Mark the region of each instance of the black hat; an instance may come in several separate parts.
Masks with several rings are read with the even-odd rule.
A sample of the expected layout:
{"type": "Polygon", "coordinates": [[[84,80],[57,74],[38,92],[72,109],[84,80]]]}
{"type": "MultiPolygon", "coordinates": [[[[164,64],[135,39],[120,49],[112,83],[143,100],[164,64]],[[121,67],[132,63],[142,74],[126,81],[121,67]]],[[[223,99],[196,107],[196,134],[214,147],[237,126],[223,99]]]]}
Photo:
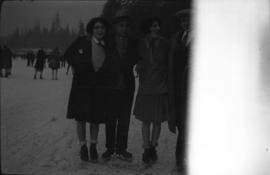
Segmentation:
{"type": "Polygon", "coordinates": [[[132,22],[132,19],[130,14],[128,10],[126,9],[121,9],[117,11],[114,18],[114,23],[119,23],[117,22],[125,21],[132,22]]]}
{"type": "Polygon", "coordinates": [[[191,10],[189,9],[184,9],[177,11],[175,15],[175,16],[179,18],[186,17],[190,17],[191,13],[191,10]]]}

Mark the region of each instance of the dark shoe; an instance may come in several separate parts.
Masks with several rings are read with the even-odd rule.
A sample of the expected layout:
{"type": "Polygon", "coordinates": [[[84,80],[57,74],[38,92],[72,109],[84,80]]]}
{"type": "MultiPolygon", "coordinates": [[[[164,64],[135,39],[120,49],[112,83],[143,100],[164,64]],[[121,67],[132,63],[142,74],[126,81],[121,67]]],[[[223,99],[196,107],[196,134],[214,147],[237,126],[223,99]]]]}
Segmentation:
{"type": "Polygon", "coordinates": [[[80,152],[80,156],[81,160],[86,161],[88,161],[88,150],[86,145],[82,145],[84,146],[81,146],[80,152]]]}
{"type": "Polygon", "coordinates": [[[151,161],[156,162],[157,160],[157,152],[154,146],[151,146],[150,149],[150,154],[151,156],[150,157],[151,161]]]}
{"type": "Polygon", "coordinates": [[[114,153],[114,150],[111,149],[107,149],[102,155],[102,159],[105,161],[109,161],[114,153]]]}
{"type": "Polygon", "coordinates": [[[118,150],[117,152],[116,150],[117,157],[123,160],[127,161],[131,161],[133,156],[131,155],[133,154],[125,150],[118,150]]]}
{"type": "Polygon", "coordinates": [[[146,148],[145,150],[144,148],[144,152],[142,156],[142,160],[145,164],[149,164],[151,160],[151,149],[150,148],[146,148]]]}
{"type": "Polygon", "coordinates": [[[185,175],[187,174],[186,168],[183,166],[176,166],[176,172],[177,170],[178,174],[185,175]]]}
{"type": "Polygon", "coordinates": [[[98,159],[98,155],[96,147],[96,144],[91,144],[90,149],[90,159],[93,161],[97,161],[98,159]]]}

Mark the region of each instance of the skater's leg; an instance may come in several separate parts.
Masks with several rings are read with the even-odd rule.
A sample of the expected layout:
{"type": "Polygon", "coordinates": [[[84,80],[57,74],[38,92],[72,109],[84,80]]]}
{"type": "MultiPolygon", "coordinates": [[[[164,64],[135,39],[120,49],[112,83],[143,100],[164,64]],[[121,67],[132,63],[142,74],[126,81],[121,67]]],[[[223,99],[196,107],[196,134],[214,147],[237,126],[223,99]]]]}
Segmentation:
{"type": "Polygon", "coordinates": [[[78,121],[76,122],[77,134],[80,144],[80,156],[81,160],[88,161],[88,150],[86,140],[86,122],[80,121],[78,121]]]}
{"type": "Polygon", "coordinates": [[[37,77],[37,70],[35,70],[34,77],[35,80],[37,77]]]}
{"type": "Polygon", "coordinates": [[[97,143],[98,136],[99,130],[99,124],[91,123],[90,126],[90,135],[91,143],[97,143]]]}
{"type": "Polygon", "coordinates": [[[51,69],[52,75],[52,80],[54,80],[54,71],[55,70],[51,69]]]}
{"type": "Polygon", "coordinates": [[[40,79],[43,79],[43,70],[41,70],[40,73],[40,79]]]}
{"type": "Polygon", "coordinates": [[[161,129],[161,123],[153,123],[152,134],[151,141],[151,145],[153,146],[157,146],[159,137],[160,137],[161,129]]]}
{"type": "Polygon", "coordinates": [[[55,72],[55,80],[58,80],[58,69],[56,69],[55,72]]]}
{"type": "Polygon", "coordinates": [[[150,123],[146,122],[143,122],[142,125],[142,131],[143,145],[144,151],[142,156],[142,160],[145,164],[149,164],[151,159],[151,155],[150,142],[150,123]]]}
{"type": "Polygon", "coordinates": [[[86,122],[78,121],[76,122],[77,134],[81,147],[82,146],[85,144],[86,144],[86,122]]]}
{"type": "Polygon", "coordinates": [[[118,150],[122,150],[123,151],[127,149],[129,127],[130,123],[130,119],[131,111],[132,106],[133,94],[127,93],[120,93],[118,99],[120,107],[118,109],[118,119],[117,130],[117,134],[116,139],[117,137],[116,147],[118,150]]]}
{"type": "Polygon", "coordinates": [[[142,122],[142,132],[143,144],[143,148],[149,148],[150,146],[150,123],[144,122],[142,122]]]}
{"type": "Polygon", "coordinates": [[[152,132],[151,140],[150,153],[151,156],[150,157],[151,160],[155,162],[157,159],[157,153],[156,148],[158,144],[159,136],[160,138],[161,127],[161,123],[153,123],[152,132]]]}
{"type": "Polygon", "coordinates": [[[90,150],[90,156],[91,160],[96,161],[98,160],[98,155],[96,147],[97,143],[99,128],[99,124],[97,124],[91,123],[90,126],[90,138],[91,136],[90,140],[91,139],[90,143],[91,141],[90,150]]]}

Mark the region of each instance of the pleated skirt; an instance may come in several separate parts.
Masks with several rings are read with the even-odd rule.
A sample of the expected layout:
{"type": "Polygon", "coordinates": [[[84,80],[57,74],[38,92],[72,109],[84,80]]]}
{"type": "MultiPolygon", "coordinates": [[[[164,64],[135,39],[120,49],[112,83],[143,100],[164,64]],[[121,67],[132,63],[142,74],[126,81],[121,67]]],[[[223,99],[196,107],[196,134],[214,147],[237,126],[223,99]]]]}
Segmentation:
{"type": "Polygon", "coordinates": [[[150,123],[161,123],[168,120],[169,113],[168,110],[168,102],[169,104],[168,98],[168,94],[166,93],[162,94],[154,94],[148,95],[138,94],[136,98],[134,109],[134,112],[135,118],[143,122],[150,123]]]}

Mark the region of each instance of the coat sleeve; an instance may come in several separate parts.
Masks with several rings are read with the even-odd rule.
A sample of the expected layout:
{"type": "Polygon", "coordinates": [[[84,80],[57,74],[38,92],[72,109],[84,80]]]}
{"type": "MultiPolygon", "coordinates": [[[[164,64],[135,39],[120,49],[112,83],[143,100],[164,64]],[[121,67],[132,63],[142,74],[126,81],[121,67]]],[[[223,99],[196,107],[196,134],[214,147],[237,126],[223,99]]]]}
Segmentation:
{"type": "Polygon", "coordinates": [[[84,39],[83,37],[79,37],[68,47],[63,56],[66,61],[67,59],[68,64],[72,66],[75,69],[73,70],[80,69],[82,67],[84,67],[89,64],[88,60],[84,59],[83,59],[79,56],[79,52],[78,52],[81,47],[82,49],[84,44],[84,39]]]}
{"type": "Polygon", "coordinates": [[[80,38],[77,38],[66,50],[63,56],[65,60],[66,60],[69,65],[74,66],[75,62],[76,53],[77,48],[80,41],[80,38]]]}
{"type": "Polygon", "coordinates": [[[169,106],[169,117],[168,122],[169,130],[174,133],[176,132],[175,113],[175,97],[174,72],[174,61],[175,57],[176,41],[174,35],[171,39],[169,52],[168,55],[168,88],[169,106]]]}
{"type": "Polygon", "coordinates": [[[137,54],[137,59],[138,59],[137,61],[136,68],[135,70],[138,76],[139,76],[142,71],[143,67],[142,69],[142,53],[141,55],[142,50],[142,48],[141,50],[143,43],[144,45],[144,42],[141,38],[137,44],[136,50],[137,54]]]}

